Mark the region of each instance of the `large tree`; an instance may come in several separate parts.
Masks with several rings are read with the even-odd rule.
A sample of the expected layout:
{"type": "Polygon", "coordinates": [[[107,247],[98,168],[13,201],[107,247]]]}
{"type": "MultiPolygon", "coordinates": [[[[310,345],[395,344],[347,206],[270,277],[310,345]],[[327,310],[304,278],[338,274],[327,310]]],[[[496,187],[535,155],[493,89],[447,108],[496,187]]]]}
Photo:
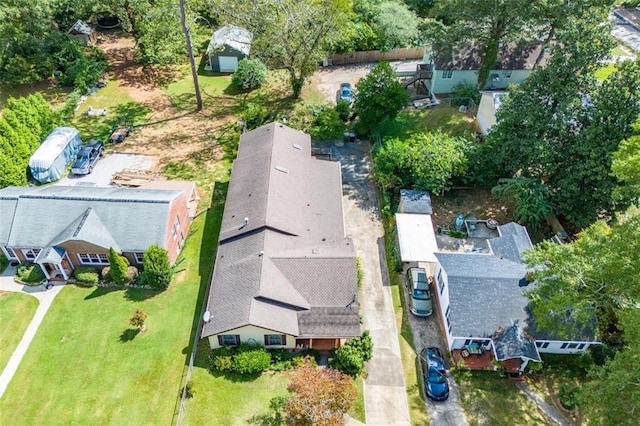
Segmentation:
{"type": "Polygon", "coordinates": [[[369,135],[376,132],[381,124],[386,120],[393,120],[397,115],[400,110],[406,106],[409,98],[408,92],[398,81],[395,73],[388,62],[380,62],[363,78],[356,85],[357,91],[355,97],[354,110],[358,118],[357,127],[359,132],[369,135]]]}
{"type": "Polygon", "coordinates": [[[235,24],[248,29],[253,35],[251,50],[253,56],[259,58],[271,69],[285,69],[288,73],[294,97],[299,97],[303,86],[307,78],[312,75],[324,58],[328,55],[330,46],[342,38],[351,14],[350,2],[346,0],[232,0],[212,0],[214,11],[221,22],[235,24]]]}
{"type": "Polygon", "coordinates": [[[617,65],[617,71],[600,85],[595,78],[595,73],[613,45],[607,26],[598,13],[583,16],[559,32],[546,68],[537,68],[523,84],[511,90],[508,98],[498,112],[498,123],[489,135],[486,147],[481,156],[488,164],[484,169],[496,172],[498,176],[510,178],[520,176],[534,179],[527,182],[542,182],[550,188],[549,195],[555,212],[573,224],[582,227],[591,223],[600,215],[609,213],[613,205],[612,193],[617,181],[611,173],[611,154],[617,150],[620,141],[632,134],[632,125],[640,111],[640,62],[626,62],[617,65]]]}

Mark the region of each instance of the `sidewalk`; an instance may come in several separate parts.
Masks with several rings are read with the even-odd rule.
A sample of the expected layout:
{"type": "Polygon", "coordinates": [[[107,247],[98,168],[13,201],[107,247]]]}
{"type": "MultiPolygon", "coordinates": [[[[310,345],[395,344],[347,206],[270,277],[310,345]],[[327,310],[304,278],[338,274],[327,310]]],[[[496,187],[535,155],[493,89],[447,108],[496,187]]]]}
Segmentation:
{"type": "Polygon", "coordinates": [[[0,290],[11,292],[21,292],[38,298],[39,304],[32,320],[6,366],[0,375],[0,398],[2,397],[15,373],[21,361],[36,333],[46,313],[57,295],[63,289],[63,284],[57,284],[49,290],[45,290],[43,286],[37,286],[33,287],[15,283],[13,279],[15,268],[8,268],[0,277],[0,290]]]}

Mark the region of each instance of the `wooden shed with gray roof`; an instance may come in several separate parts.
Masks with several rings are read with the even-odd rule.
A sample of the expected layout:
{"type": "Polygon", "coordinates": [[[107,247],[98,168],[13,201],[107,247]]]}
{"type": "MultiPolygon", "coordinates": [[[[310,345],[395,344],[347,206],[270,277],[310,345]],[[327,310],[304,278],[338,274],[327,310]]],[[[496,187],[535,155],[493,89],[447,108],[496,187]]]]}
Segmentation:
{"type": "Polygon", "coordinates": [[[292,349],[309,347],[321,350],[333,349],[361,332],[357,299],[356,259],[352,240],[346,236],[343,218],[341,169],[339,163],[314,159],[311,155],[311,140],[309,135],[278,123],[271,123],[242,135],[232,172],[220,232],[218,246],[201,337],[208,338],[211,348],[243,342],[255,342],[266,346],[292,349]]]}

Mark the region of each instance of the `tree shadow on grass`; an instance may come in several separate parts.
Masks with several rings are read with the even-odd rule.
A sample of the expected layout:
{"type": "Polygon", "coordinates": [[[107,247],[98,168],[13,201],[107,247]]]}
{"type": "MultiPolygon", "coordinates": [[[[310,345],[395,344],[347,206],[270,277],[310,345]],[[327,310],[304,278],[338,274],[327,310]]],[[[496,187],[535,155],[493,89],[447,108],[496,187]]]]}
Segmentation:
{"type": "Polygon", "coordinates": [[[161,291],[129,287],[124,291],[123,295],[126,300],[137,302],[141,302],[146,300],[152,298],[161,293],[161,291]]]}
{"type": "Polygon", "coordinates": [[[119,337],[119,341],[122,343],[125,343],[133,340],[139,333],[139,329],[135,328],[128,328],[123,331],[119,337]]]}
{"type": "Polygon", "coordinates": [[[210,370],[210,374],[215,377],[221,377],[231,382],[236,383],[243,383],[250,382],[254,381],[261,376],[262,373],[248,374],[241,374],[234,372],[222,372],[215,370],[210,370]]]}
{"type": "MultiPolygon", "coordinates": [[[[109,294],[109,293],[122,290],[122,287],[95,287],[92,293],[91,293],[84,298],[86,300],[92,299],[98,297],[109,294]]],[[[82,288],[82,286],[78,286],[76,287],[82,288]]]]}
{"type": "Polygon", "coordinates": [[[127,102],[127,103],[118,105],[114,109],[114,113],[115,117],[112,122],[112,126],[116,125],[121,121],[135,125],[140,125],[145,123],[149,114],[151,113],[151,108],[145,105],[134,102],[127,102]]]}

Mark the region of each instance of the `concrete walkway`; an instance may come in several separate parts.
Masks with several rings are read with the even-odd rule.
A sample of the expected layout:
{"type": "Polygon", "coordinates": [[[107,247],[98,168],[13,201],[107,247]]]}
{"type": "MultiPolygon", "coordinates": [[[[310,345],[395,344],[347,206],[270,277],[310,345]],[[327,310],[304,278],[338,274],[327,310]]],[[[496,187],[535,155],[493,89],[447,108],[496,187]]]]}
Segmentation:
{"type": "Polygon", "coordinates": [[[572,423],[566,420],[564,416],[553,406],[546,402],[541,396],[536,393],[524,382],[516,382],[516,385],[520,391],[521,391],[546,415],[557,424],[561,426],[572,426],[572,423]]]}
{"type": "Polygon", "coordinates": [[[15,283],[13,279],[15,272],[15,268],[8,268],[0,277],[0,290],[12,292],[20,292],[31,295],[40,301],[33,318],[5,368],[0,375],[0,398],[2,397],[15,373],[21,361],[36,333],[45,315],[57,294],[61,291],[64,285],[58,284],[46,291],[43,286],[30,287],[15,283]]]}
{"type": "Polygon", "coordinates": [[[364,383],[365,408],[368,425],[409,425],[410,421],[407,396],[402,366],[398,336],[385,256],[384,241],[384,231],[380,220],[376,190],[370,179],[371,162],[368,143],[358,142],[356,143],[339,143],[332,147],[334,158],[342,163],[343,191],[343,204],[347,234],[353,239],[357,255],[363,261],[364,279],[360,293],[361,312],[363,316],[363,329],[369,329],[374,345],[373,357],[367,366],[368,376],[364,383]]]}

